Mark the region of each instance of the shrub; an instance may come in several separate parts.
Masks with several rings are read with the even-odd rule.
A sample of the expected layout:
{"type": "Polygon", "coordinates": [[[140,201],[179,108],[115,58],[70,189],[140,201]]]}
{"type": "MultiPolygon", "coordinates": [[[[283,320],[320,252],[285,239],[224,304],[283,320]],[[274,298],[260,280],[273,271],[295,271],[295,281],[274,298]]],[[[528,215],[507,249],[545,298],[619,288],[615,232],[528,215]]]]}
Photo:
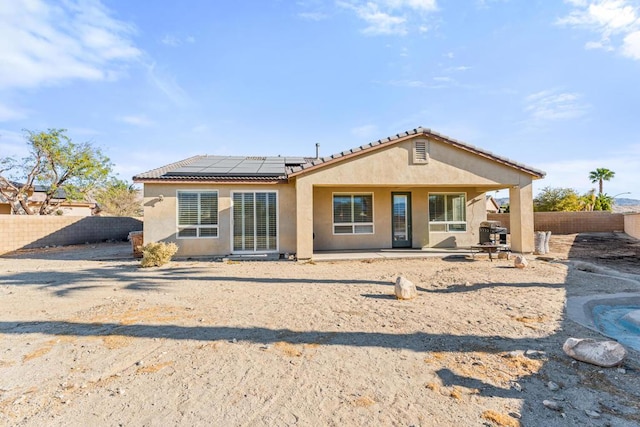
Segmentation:
{"type": "Polygon", "coordinates": [[[177,245],[175,243],[153,242],[142,247],[143,257],[141,261],[141,266],[144,267],[161,266],[169,262],[178,249],[177,245]]]}

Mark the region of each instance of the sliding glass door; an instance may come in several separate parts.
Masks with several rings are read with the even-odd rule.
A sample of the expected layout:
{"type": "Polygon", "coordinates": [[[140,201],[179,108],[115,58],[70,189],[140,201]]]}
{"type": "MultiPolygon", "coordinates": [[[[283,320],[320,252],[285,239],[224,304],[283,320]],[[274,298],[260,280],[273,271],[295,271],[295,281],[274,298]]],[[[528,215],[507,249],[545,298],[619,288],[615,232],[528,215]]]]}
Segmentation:
{"type": "Polygon", "coordinates": [[[234,192],[232,196],[233,202],[233,252],[276,252],[278,248],[277,221],[277,192],[234,192]]]}

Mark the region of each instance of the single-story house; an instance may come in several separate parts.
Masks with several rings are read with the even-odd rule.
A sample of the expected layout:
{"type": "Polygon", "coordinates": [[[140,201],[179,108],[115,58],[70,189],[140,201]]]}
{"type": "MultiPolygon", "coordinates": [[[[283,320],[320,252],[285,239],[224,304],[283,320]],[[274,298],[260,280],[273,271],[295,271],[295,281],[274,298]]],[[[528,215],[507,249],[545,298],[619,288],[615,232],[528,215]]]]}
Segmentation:
{"type": "MultiPolygon", "coordinates": [[[[53,211],[53,215],[76,216],[92,216],[97,204],[93,202],[67,200],[66,192],[62,189],[58,189],[52,198],[52,202],[56,207],[53,211]]],[[[39,185],[35,185],[27,190],[27,204],[33,211],[37,213],[45,200],[48,189],[46,186],[39,185]]],[[[12,204],[0,194],[0,215],[14,215],[12,204]]],[[[11,182],[19,188],[23,184],[11,182]]]]}
{"type": "Polygon", "coordinates": [[[486,220],[486,192],[502,189],[509,189],[511,216],[509,232],[512,250],[519,252],[533,252],[534,246],[532,180],[543,178],[546,173],[421,127],[328,157],[278,157],[195,156],[134,176],[134,182],[144,184],[144,243],[163,241],[177,243],[180,256],[220,256],[232,254],[279,253],[296,254],[299,260],[312,258],[314,251],[397,248],[444,248],[467,247],[478,243],[480,222],[486,220]]]}

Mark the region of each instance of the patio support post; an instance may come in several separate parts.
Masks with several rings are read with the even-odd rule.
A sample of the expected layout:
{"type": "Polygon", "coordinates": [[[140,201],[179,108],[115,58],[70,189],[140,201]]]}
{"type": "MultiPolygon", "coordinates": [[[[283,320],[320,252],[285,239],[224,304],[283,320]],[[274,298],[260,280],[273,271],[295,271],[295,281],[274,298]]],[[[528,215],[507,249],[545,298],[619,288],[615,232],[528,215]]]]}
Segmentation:
{"type": "Polygon", "coordinates": [[[298,179],[296,182],[296,254],[298,259],[311,259],[313,254],[313,184],[304,181],[304,179],[298,179]]]}
{"type": "Polygon", "coordinates": [[[525,253],[532,253],[534,249],[534,223],[532,186],[531,179],[527,182],[521,183],[509,189],[509,196],[511,247],[514,252],[525,253]]]}

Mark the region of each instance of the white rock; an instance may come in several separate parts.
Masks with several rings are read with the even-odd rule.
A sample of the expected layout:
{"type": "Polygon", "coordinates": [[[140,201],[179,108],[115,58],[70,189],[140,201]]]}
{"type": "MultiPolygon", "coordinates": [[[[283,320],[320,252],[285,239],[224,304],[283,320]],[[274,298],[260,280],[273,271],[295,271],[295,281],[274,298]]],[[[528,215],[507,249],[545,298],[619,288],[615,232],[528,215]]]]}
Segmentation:
{"type": "Polygon", "coordinates": [[[528,264],[528,263],[524,255],[516,255],[514,259],[514,266],[517,268],[525,268],[528,264]]]}
{"type": "Polygon", "coordinates": [[[552,381],[550,381],[547,383],[547,387],[552,391],[556,391],[560,389],[559,385],[552,381]]]}
{"type": "Polygon", "coordinates": [[[544,406],[549,409],[557,411],[561,411],[562,410],[562,406],[557,402],[552,400],[544,400],[543,403],[544,406]]]}
{"type": "Polygon", "coordinates": [[[400,276],[396,279],[395,286],[395,294],[398,299],[408,300],[417,297],[417,290],[415,286],[412,282],[405,278],[400,276]]]}
{"type": "Polygon", "coordinates": [[[592,418],[596,419],[601,418],[601,414],[598,412],[597,411],[585,410],[586,415],[592,418]]]}
{"type": "Polygon", "coordinates": [[[577,360],[603,367],[612,367],[620,364],[625,358],[627,353],[624,347],[620,344],[614,341],[598,341],[591,339],[586,339],[568,338],[563,346],[564,352],[569,356],[577,360]]]}
{"type": "Polygon", "coordinates": [[[545,253],[549,253],[550,252],[549,248],[550,240],[552,232],[550,231],[546,231],[545,236],[545,246],[544,244],[545,253]]]}

